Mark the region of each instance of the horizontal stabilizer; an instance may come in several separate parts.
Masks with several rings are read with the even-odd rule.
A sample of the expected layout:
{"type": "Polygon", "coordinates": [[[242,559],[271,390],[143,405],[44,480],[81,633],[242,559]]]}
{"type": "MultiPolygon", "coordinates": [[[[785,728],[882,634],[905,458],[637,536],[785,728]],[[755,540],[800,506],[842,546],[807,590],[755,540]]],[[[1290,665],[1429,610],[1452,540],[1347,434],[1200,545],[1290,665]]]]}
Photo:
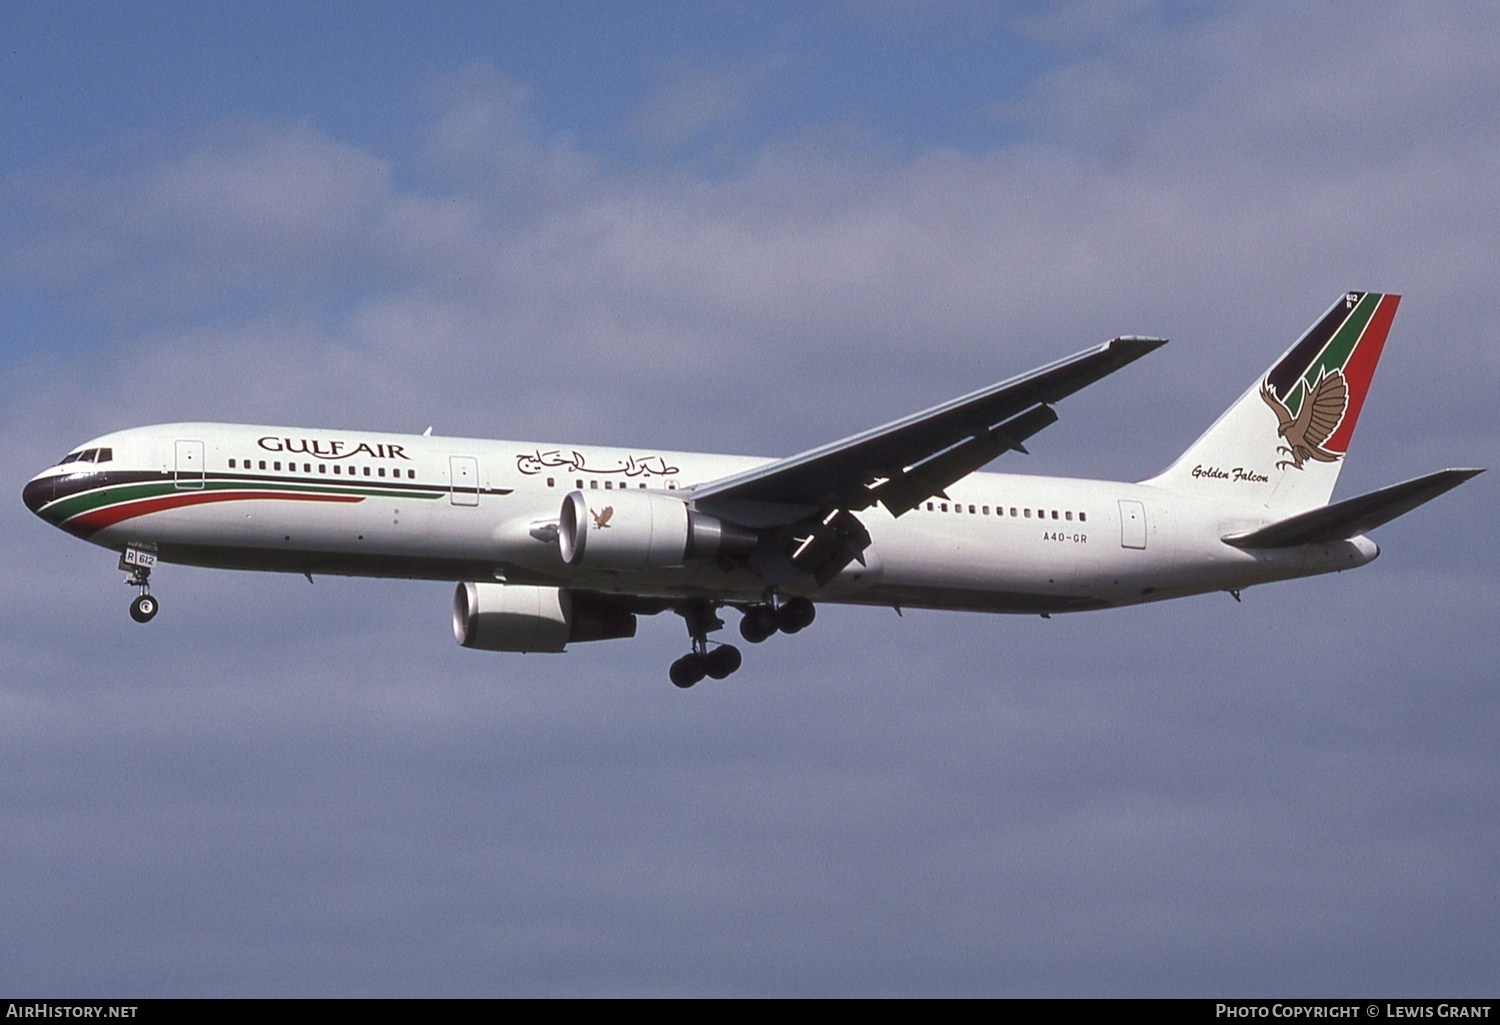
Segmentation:
{"type": "Polygon", "coordinates": [[[1275,548],[1335,541],[1355,537],[1407,513],[1481,473],[1483,469],[1447,469],[1299,514],[1253,531],[1222,537],[1223,542],[1242,548],[1275,548]]]}

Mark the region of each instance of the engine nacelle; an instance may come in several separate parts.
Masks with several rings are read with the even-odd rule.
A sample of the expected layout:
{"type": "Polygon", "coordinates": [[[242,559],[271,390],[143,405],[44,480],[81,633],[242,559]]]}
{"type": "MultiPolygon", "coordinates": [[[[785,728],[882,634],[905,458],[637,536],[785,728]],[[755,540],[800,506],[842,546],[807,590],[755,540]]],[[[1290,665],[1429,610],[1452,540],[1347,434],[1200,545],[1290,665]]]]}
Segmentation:
{"type": "Polygon", "coordinates": [[[558,523],[558,541],[563,560],[567,565],[610,570],[631,570],[682,565],[687,559],[745,555],[754,551],[759,541],[756,533],[694,511],[682,499],[654,492],[622,490],[589,496],[581,491],[570,492],[563,501],[558,523]]]}
{"type": "Polygon", "coordinates": [[[454,635],[461,646],[481,650],[527,652],[562,652],[568,643],[634,637],[636,630],[636,615],[626,610],[556,587],[477,582],[458,583],[453,604],[454,635]]]}

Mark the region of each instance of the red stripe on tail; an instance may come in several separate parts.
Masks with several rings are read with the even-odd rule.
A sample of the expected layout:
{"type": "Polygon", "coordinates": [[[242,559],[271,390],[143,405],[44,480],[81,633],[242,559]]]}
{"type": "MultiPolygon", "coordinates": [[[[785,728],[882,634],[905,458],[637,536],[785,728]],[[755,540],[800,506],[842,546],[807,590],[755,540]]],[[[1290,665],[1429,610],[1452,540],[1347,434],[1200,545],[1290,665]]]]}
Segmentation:
{"type": "Polygon", "coordinates": [[[1400,295],[1387,295],[1382,298],[1344,367],[1343,372],[1348,390],[1348,401],[1344,415],[1337,428],[1323,447],[1331,452],[1346,453],[1400,299],[1400,295]]]}

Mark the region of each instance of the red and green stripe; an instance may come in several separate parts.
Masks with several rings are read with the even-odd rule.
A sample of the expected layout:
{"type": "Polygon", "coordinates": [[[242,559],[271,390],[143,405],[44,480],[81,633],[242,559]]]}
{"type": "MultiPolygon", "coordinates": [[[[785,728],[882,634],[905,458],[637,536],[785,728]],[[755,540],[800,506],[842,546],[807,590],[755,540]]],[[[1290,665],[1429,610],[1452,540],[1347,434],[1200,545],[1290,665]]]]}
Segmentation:
{"type": "Polygon", "coordinates": [[[1350,293],[1348,298],[1335,305],[1267,375],[1267,382],[1288,411],[1296,417],[1307,393],[1323,375],[1337,371],[1343,372],[1348,391],[1348,403],[1343,418],[1324,447],[1333,452],[1346,452],[1399,301],[1400,296],[1375,293],[1350,293]]]}
{"type": "Polygon", "coordinates": [[[317,485],[224,479],[209,479],[199,488],[186,489],[169,480],[110,485],[88,489],[59,499],[41,508],[39,514],[70,533],[83,537],[132,518],[172,509],[230,501],[288,501],[356,504],[374,496],[405,500],[432,500],[441,498],[444,492],[415,490],[407,488],[333,488],[317,485]]]}

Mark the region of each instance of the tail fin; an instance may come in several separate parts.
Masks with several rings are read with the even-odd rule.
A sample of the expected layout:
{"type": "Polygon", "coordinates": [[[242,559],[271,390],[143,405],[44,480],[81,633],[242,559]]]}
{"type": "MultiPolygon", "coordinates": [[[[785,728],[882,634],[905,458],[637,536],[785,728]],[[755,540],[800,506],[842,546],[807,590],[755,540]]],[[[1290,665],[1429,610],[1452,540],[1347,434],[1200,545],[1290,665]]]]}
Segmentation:
{"type": "Polygon", "coordinates": [[[1186,493],[1233,500],[1280,518],[1316,508],[1329,501],[1400,297],[1381,293],[1349,292],[1341,298],[1170,467],[1146,483],[1186,493]]]}

